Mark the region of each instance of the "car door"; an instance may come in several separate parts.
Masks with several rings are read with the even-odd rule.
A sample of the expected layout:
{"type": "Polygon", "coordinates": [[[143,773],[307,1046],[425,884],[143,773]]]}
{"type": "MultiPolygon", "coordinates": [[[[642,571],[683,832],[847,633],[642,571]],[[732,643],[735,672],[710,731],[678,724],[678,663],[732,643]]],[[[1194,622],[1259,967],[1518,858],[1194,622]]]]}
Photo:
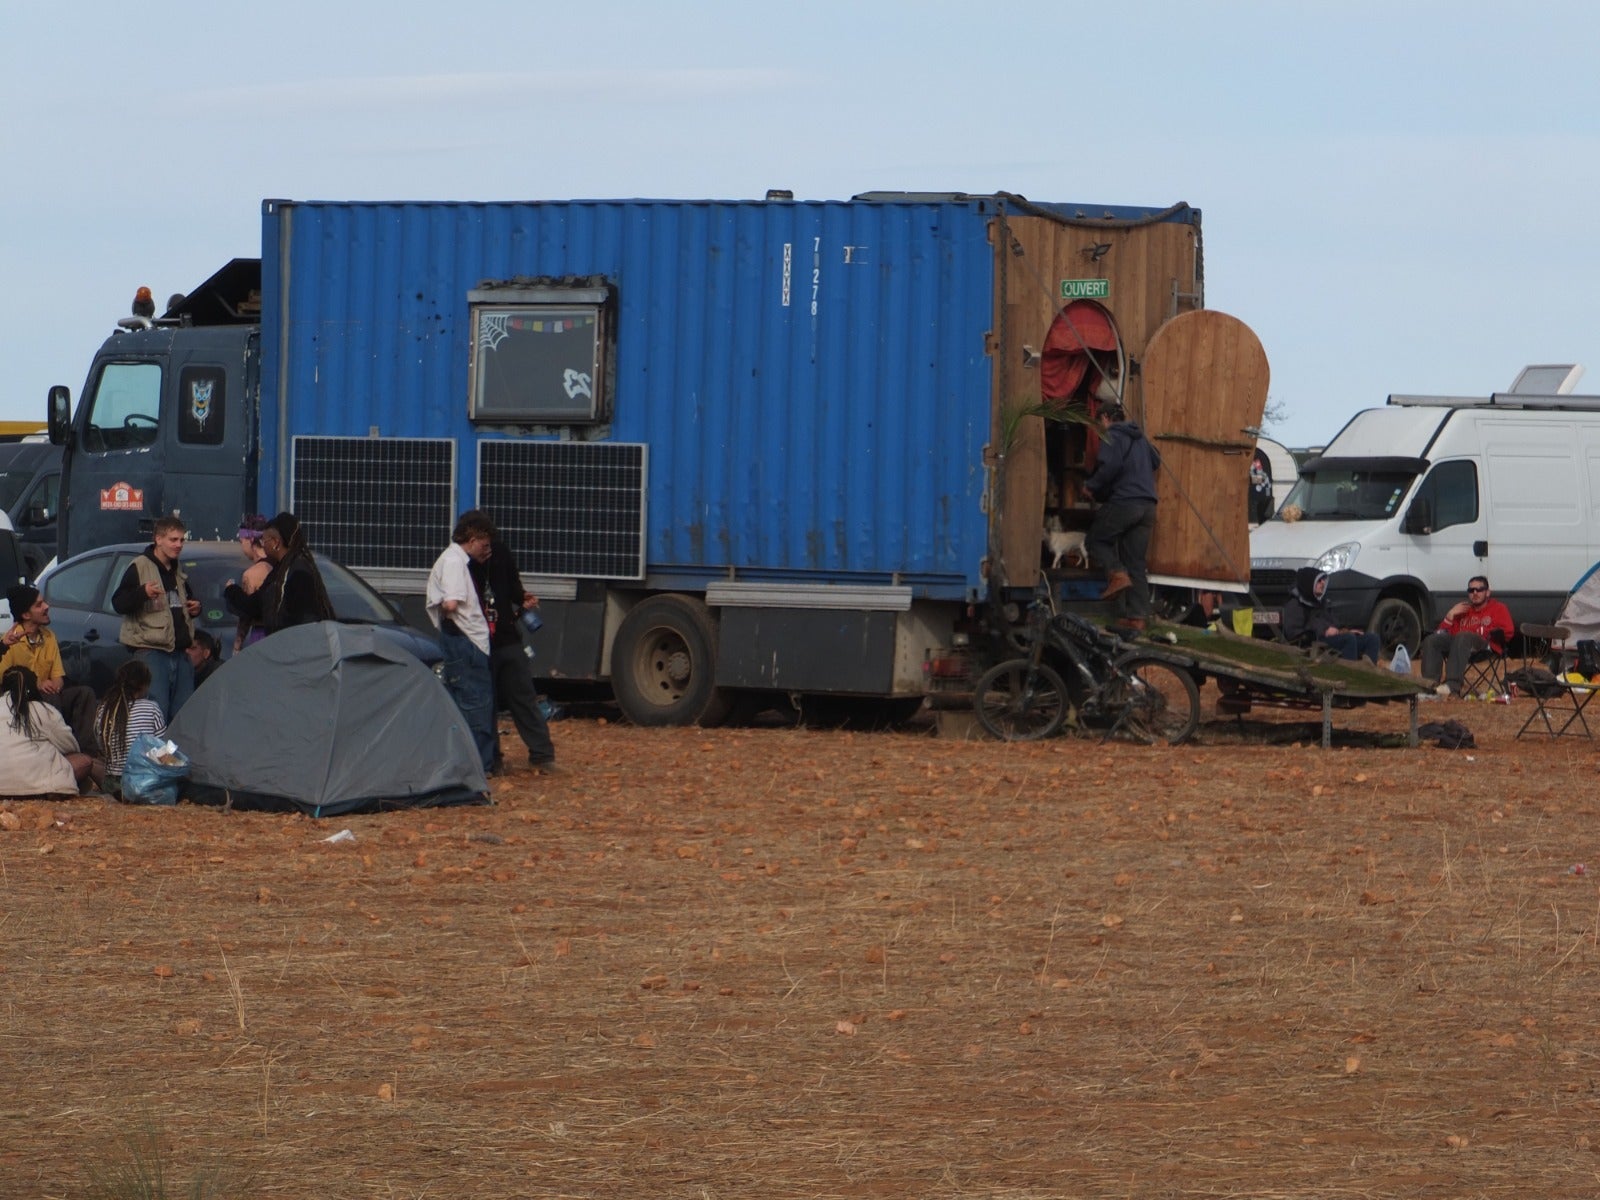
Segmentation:
{"type": "Polygon", "coordinates": [[[120,662],[128,653],[119,643],[120,619],[109,613],[109,595],[106,585],[108,571],[116,555],[110,551],[82,557],[61,565],[43,580],[41,592],[50,606],[51,628],[57,638],[68,683],[91,686],[98,694],[103,693],[120,662]],[[116,656],[116,662],[107,662],[108,650],[116,656]]]}

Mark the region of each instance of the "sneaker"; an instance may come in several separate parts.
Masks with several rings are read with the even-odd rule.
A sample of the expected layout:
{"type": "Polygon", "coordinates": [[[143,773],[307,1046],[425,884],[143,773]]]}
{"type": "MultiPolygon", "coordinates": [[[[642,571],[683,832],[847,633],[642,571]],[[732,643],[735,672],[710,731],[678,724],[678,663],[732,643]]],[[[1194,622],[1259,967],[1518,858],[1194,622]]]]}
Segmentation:
{"type": "Polygon", "coordinates": [[[1448,682],[1444,682],[1437,685],[1434,689],[1434,694],[1442,698],[1448,698],[1453,694],[1451,686],[1448,682]]]}
{"type": "Polygon", "coordinates": [[[564,773],[562,768],[557,765],[554,759],[543,759],[541,760],[530,760],[528,769],[537,774],[550,775],[564,773]]]}

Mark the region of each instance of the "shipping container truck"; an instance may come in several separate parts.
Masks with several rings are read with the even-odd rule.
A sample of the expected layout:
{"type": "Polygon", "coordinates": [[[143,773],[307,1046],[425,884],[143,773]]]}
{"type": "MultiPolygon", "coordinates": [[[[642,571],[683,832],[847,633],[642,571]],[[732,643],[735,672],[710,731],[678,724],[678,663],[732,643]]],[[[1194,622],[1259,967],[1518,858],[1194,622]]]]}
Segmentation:
{"type": "Polygon", "coordinates": [[[845,201],[559,201],[516,203],[263,202],[261,258],[235,260],[157,319],[126,318],[96,354],[75,412],[65,387],[50,391],[50,437],[63,448],[62,553],[145,537],[157,515],[177,510],[195,536],[231,536],[242,512],[294,510],[318,550],[353,567],[387,594],[416,597],[460,510],[479,506],[495,517],[543,606],[535,667],[542,678],[609,682],[626,714],[640,724],[711,722],[751,695],[866,697],[913,707],[972,643],[1046,578],[1067,599],[1093,601],[1102,579],[1093,569],[1048,569],[1040,538],[1047,514],[1082,529],[1091,515],[1079,492],[1096,440],[1074,416],[1115,395],[1143,420],[1166,460],[1151,574],[1171,586],[1247,586],[1247,469],[1266,394],[1266,357],[1241,321],[1204,309],[1200,213],[1186,204],[1147,208],[1032,203],[1014,195],[867,193],[845,201]]]}

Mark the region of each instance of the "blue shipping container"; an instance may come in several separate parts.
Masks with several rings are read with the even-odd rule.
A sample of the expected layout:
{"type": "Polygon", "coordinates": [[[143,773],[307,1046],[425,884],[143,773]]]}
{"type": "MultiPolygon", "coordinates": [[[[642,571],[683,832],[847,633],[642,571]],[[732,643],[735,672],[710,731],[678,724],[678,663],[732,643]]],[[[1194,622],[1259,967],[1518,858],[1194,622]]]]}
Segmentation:
{"type": "Polygon", "coordinates": [[[993,197],[919,202],[701,202],[637,200],[522,203],[264,203],[261,438],[263,442],[261,494],[288,503],[292,435],[457,439],[455,511],[478,503],[477,442],[526,432],[472,421],[468,409],[472,335],[466,296],[488,280],[599,278],[614,287],[617,307],[610,417],[597,431],[607,440],[649,446],[646,556],[651,577],[753,577],[821,582],[901,582],[923,595],[957,598],[978,593],[986,539],[982,448],[990,438],[992,381],[985,340],[995,321],[993,197]]]}

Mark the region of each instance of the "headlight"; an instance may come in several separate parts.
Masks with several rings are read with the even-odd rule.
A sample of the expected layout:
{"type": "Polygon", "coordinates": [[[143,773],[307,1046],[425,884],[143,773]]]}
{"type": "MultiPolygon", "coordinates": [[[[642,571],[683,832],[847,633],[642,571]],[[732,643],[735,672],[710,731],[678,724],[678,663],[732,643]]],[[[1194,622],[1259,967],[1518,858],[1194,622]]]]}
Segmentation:
{"type": "Polygon", "coordinates": [[[1355,563],[1360,547],[1359,542],[1347,542],[1335,546],[1326,551],[1313,564],[1320,572],[1333,573],[1351,569],[1355,563]]]}

